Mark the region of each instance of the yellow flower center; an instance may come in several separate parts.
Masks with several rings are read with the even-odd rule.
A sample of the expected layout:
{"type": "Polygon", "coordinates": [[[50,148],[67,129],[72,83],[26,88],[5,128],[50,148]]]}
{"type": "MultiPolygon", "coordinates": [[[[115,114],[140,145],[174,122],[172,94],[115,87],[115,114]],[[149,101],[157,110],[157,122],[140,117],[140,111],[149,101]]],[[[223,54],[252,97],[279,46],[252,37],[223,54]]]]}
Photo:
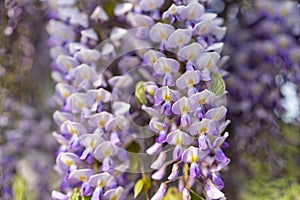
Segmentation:
{"type": "Polygon", "coordinates": [[[98,181],[97,186],[98,187],[104,187],[106,185],[104,181],[98,181]]]}
{"type": "Polygon", "coordinates": [[[188,81],[188,85],[189,87],[194,85],[194,83],[195,83],[193,79],[189,79],[188,81]]]}
{"type": "Polygon", "coordinates": [[[151,60],[152,63],[154,64],[156,62],[156,58],[154,56],[151,60]]]}
{"type": "Polygon", "coordinates": [[[183,142],[181,138],[177,138],[175,142],[176,145],[182,145],[182,141],[183,142]]]}
{"type": "Polygon", "coordinates": [[[171,100],[171,96],[167,94],[164,96],[164,100],[170,102],[171,100]]]}
{"type": "Polygon", "coordinates": [[[211,61],[209,61],[206,66],[207,69],[209,69],[213,66],[213,62],[211,61]]]}
{"type": "Polygon", "coordinates": [[[112,152],[108,149],[104,151],[104,156],[106,157],[110,157],[111,153],[112,152]]]}
{"type": "Polygon", "coordinates": [[[147,91],[150,95],[154,95],[154,90],[150,89],[147,90],[147,91]]]}
{"type": "Polygon", "coordinates": [[[89,80],[90,78],[89,74],[85,73],[84,74],[83,72],[82,77],[84,80],[89,80]]]}
{"type": "Polygon", "coordinates": [[[188,113],[189,109],[188,106],[183,106],[181,109],[182,113],[188,113]]]}
{"type": "Polygon", "coordinates": [[[189,57],[188,55],[188,60],[192,60],[195,59],[196,55],[195,53],[190,53],[189,57]]]}
{"type": "Polygon", "coordinates": [[[172,7],[174,8],[170,9],[169,13],[172,15],[176,14],[176,7],[172,7]]]}
{"type": "Polygon", "coordinates": [[[99,94],[96,96],[96,101],[100,102],[101,101],[103,100],[103,96],[99,94]]]}
{"type": "Polygon", "coordinates": [[[206,133],[207,129],[208,128],[204,127],[199,130],[199,134],[202,135],[206,133]]]}
{"type": "Polygon", "coordinates": [[[218,121],[219,115],[220,114],[215,114],[217,115],[213,116],[212,120],[216,121],[217,119],[218,121]]]}
{"type": "Polygon", "coordinates": [[[69,70],[73,68],[73,65],[69,62],[66,63],[66,68],[69,69],[69,70]]]}
{"type": "Polygon", "coordinates": [[[190,162],[193,163],[197,163],[198,161],[198,157],[196,155],[192,155],[190,158],[190,162]]]}
{"type": "Polygon", "coordinates": [[[85,104],[83,102],[79,101],[77,103],[77,107],[81,109],[85,107],[85,104]]]}
{"type": "Polygon", "coordinates": [[[200,35],[204,34],[206,32],[207,28],[205,25],[204,27],[200,29],[199,34],[200,35]]]}
{"type": "Polygon", "coordinates": [[[83,182],[87,181],[87,177],[85,176],[81,176],[83,175],[79,176],[79,178],[77,178],[81,181],[85,181],[83,182]]]}
{"type": "Polygon", "coordinates": [[[69,159],[66,159],[65,162],[66,165],[69,166],[73,165],[73,161],[69,159]]]}
{"type": "Polygon", "coordinates": [[[166,73],[170,73],[170,68],[166,65],[163,66],[163,71],[166,73]]]}
{"type": "Polygon", "coordinates": [[[154,128],[160,131],[164,129],[160,126],[156,124],[155,123],[154,128]]]}
{"type": "Polygon", "coordinates": [[[60,120],[63,122],[67,121],[68,120],[64,117],[60,116],[60,120]]]}
{"type": "Polygon", "coordinates": [[[89,148],[94,149],[96,147],[96,143],[93,141],[91,141],[88,145],[89,148]]]}
{"type": "Polygon", "coordinates": [[[160,39],[162,40],[166,40],[167,38],[167,36],[165,32],[160,32],[160,39]]]}
{"type": "Polygon", "coordinates": [[[118,196],[116,195],[114,195],[110,197],[110,200],[117,200],[118,198],[118,196]]]}
{"type": "Polygon", "coordinates": [[[154,3],[150,2],[149,1],[149,5],[148,3],[150,10],[154,10],[156,7],[154,3]]]}
{"type": "Polygon", "coordinates": [[[195,16],[195,11],[193,11],[189,14],[188,19],[190,20],[194,18],[195,16]]]}
{"type": "Polygon", "coordinates": [[[68,92],[63,92],[63,96],[66,98],[68,98],[70,95],[70,93],[68,92]]]}
{"type": "Polygon", "coordinates": [[[179,46],[183,45],[184,40],[181,36],[177,41],[177,45],[179,45],[179,46]]]}
{"type": "Polygon", "coordinates": [[[120,126],[119,125],[115,125],[113,129],[115,131],[116,131],[120,130],[120,126]]]}
{"type": "Polygon", "coordinates": [[[72,126],[71,126],[69,130],[72,135],[73,133],[73,135],[78,133],[76,129],[72,126]]]}
{"type": "Polygon", "coordinates": [[[202,105],[203,104],[206,102],[206,98],[201,98],[200,100],[199,98],[198,104],[202,105]]]}
{"type": "Polygon", "coordinates": [[[104,127],[106,123],[104,120],[100,120],[98,123],[99,127],[104,127]]]}

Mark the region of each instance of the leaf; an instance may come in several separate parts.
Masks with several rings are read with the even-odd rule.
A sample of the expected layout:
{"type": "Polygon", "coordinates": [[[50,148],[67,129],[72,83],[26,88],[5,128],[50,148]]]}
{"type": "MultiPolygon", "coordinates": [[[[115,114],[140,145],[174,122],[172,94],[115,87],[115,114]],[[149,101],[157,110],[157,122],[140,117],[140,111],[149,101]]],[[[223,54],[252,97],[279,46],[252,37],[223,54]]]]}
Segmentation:
{"type": "Polygon", "coordinates": [[[141,148],[139,144],[137,142],[134,141],[130,142],[128,145],[127,143],[126,149],[128,152],[135,153],[139,153],[141,148]]]}
{"type": "Polygon", "coordinates": [[[182,195],[176,187],[170,187],[167,191],[165,197],[164,195],[163,200],[180,200],[182,199],[182,195]]]}
{"type": "Polygon", "coordinates": [[[70,198],[70,200],[81,200],[81,197],[79,188],[75,188],[72,193],[72,194],[70,198]]]}
{"type": "Polygon", "coordinates": [[[105,11],[109,17],[112,17],[113,16],[113,12],[115,7],[117,3],[114,1],[108,1],[107,3],[102,6],[105,11]]]}
{"type": "Polygon", "coordinates": [[[144,183],[144,189],[146,190],[150,189],[151,185],[151,180],[147,177],[143,179],[144,183]]]}
{"type": "Polygon", "coordinates": [[[221,75],[219,74],[212,74],[213,82],[210,86],[209,88],[214,94],[218,96],[222,95],[225,91],[226,90],[226,86],[224,81],[221,75]]]}
{"type": "Polygon", "coordinates": [[[134,198],[136,198],[141,192],[143,188],[144,184],[144,180],[143,179],[139,179],[135,184],[134,189],[134,198]]]}
{"type": "Polygon", "coordinates": [[[130,163],[129,172],[132,173],[137,172],[139,165],[139,160],[137,156],[134,155],[136,154],[131,155],[133,154],[129,154],[130,158],[130,163]]]}
{"type": "Polygon", "coordinates": [[[27,198],[28,192],[28,187],[27,189],[25,181],[22,178],[21,176],[17,175],[15,175],[13,179],[13,186],[12,184],[13,191],[13,195],[15,200],[25,200],[29,198],[27,198]]]}
{"type": "Polygon", "coordinates": [[[144,105],[147,104],[146,93],[145,95],[146,90],[145,89],[144,83],[145,82],[141,81],[137,83],[135,89],[135,97],[136,99],[139,103],[144,105]]]}
{"type": "Polygon", "coordinates": [[[91,196],[84,196],[83,195],[82,200],[91,200],[91,196]]]}
{"type": "Polygon", "coordinates": [[[81,196],[80,191],[80,189],[79,188],[75,188],[72,193],[70,199],[71,200],[91,200],[91,196],[81,196]]]}

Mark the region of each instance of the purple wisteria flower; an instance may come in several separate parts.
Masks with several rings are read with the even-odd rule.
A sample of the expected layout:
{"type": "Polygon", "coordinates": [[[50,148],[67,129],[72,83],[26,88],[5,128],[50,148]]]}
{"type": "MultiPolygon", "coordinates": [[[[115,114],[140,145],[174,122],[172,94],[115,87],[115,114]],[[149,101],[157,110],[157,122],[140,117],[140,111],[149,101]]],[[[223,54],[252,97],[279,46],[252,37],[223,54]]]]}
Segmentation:
{"type": "Polygon", "coordinates": [[[195,182],[199,181],[212,187],[203,187],[199,193],[208,199],[216,199],[225,198],[221,191],[223,180],[211,177],[220,177],[219,171],[228,164],[229,160],[222,151],[228,133],[222,134],[229,122],[225,120],[226,108],[218,103],[225,91],[217,95],[210,91],[209,83],[215,82],[215,76],[221,76],[225,73],[220,68],[223,62],[220,54],[223,44],[220,40],[223,38],[226,28],[219,26],[217,15],[205,12],[204,6],[196,1],[186,3],[179,1],[174,2],[169,9],[161,11],[162,7],[145,8],[145,4],[135,9],[143,11],[138,13],[128,13],[127,18],[134,28],[150,27],[149,31],[144,29],[143,33],[137,32],[136,37],[154,43],[158,50],[149,50],[139,55],[145,65],[145,69],[153,74],[153,78],[147,81],[154,81],[154,77],[163,77],[155,81],[158,87],[154,92],[153,101],[146,101],[142,107],[151,117],[149,128],[157,134],[155,143],[145,151],[151,155],[158,155],[150,167],[156,170],[151,177],[162,184],[151,199],[162,199],[167,191],[169,181],[178,183],[178,188],[183,194],[183,198],[189,199],[189,190],[195,186],[195,182]],[[155,14],[150,23],[137,23],[135,17],[146,19],[148,10],[155,14]],[[163,147],[171,146],[173,156],[168,157],[168,152],[163,147]],[[160,16],[156,13],[163,13],[162,17],[167,21],[159,22],[160,16]],[[167,174],[168,166],[172,166],[171,174],[167,174]],[[164,182],[165,177],[169,179],[164,182]],[[188,182],[189,186],[184,184],[188,182]]]}
{"type": "MultiPolygon", "coordinates": [[[[55,142],[51,136],[51,122],[48,117],[51,106],[51,100],[47,106],[42,98],[46,97],[46,93],[41,90],[42,85],[39,78],[45,78],[44,73],[40,77],[36,77],[32,74],[45,70],[35,55],[38,50],[37,44],[41,41],[37,34],[43,30],[42,21],[43,11],[38,9],[38,1],[32,0],[6,0],[1,2],[1,12],[2,14],[0,28],[1,41],[0,54],[0,151],[0,199],[7,200],[19,198],[29,198],[28,194],[30,194],[30,198],[38,200],[51,197],[51,178],[54,174],[51,166],[53,162],[52,154],[56,147],[55,142]],[[28,31],[35,28],[36,32],[28,31]]],[[[43,83],[48,84],[47,79],[43,83]]],[[[41,51],[43,55],[46,51],[41,51]]]]}
{"type": "Polygon", "coordinates": [[[227,24],[228,30],[224,49],[225,53],[231,56],[231,62],[228,67],[230,75],[227,80],[227,88],[230,94],[229,103],[229,111],[232,121],[232,130],[237,134],[232,143],[234,154],[242,151],[242,156],[236,160],[235,164],[239,166],[244,165],[243,169],[250,170],[254,170],[247,164],[250,160],[244,158],[249,156],[257,158],[263,163],[269,166],[270,177],[275,177],[287,165],[286,157],[279,154],[275,149],[274,144],[277,146],[294,146],[285,139],[285,134],[283,130],[284,123],[288,123],[290,128],[294,124],[299,126],[299,88],[300,84],[299,51],[300,47],[299,38],[300,34],[299,17],[299,4],[295,1],[279,1],[257,0],[248,6],[241,4],[232,4],[228,7],[227,16],[227,24]],[[288,90],[289,95],[285,95],[288,90]]]}
{"type": "Polygon", "coordinates": [[[299,107],[296,99],[292,97],[299,96],[300,73],[298,52],[300,48],[299,38],[300,34],[299,21],[299,11],[297,3],[293,1],[264,1],[255,1],[253,7],[246,8],[233,4],[228,11],[228,24],[229,32],[225,50],[232,58],[229,66],[229,70],[232,74],[228,80],[228,90],[232,94],[230,100],[232,103],[230,109],[233,115],[241,120],[242,124],[234,125],[235,131],[239,136],[242,146],[264,130],[278,136],[280,131],[278,126],[281,122],[280,117],[285,122],[294,123],[299,121],[299,107]],[[283,91],[286,85],[294,85],[289,88],[294,91],[291,98],[290,106],[282,103],[284,98],[283,91]],[[287,107],[293,107],[294,113],[288,119],[283,116],[287,107]],[[241,37],[236,37],[237,33],[241,37]]]}
{"type": "Polygon", "coordinates": [[[94,200],[103,199],[121,199],[124,189],[119,186],[118,177],[114,177],[114,168],[125,163],[126,157],[120,159],[116,156],[123,143],[123,138],[119,135],[123,133],[124,121],[120,122],[120,116],[118,116],[110,109],[109,104],[111,100],[111,92],[107,90],[105,78],[96,71],[96,61],[102,58],[106,59],[114,54],[114,48],[111,43],[107,43],[101,51],[94,49],[99,40],[98,33],[90,25],[92,19],[97,23],[102,23],[110,19],[101,6],[97,6],[92,2],[85,5],[93,8],[83,12],[78,8],[75,1],[69,1],[64,3],[59,1],[48,1],[50,15],[47,30],[50,35],[49,42],[51,55],[53,60],[52,67],[53,67],[52,76],[56,83],[56,89],[55,98],[60,108],[54,113],[53,117],[61,131],[53,133],[53,135],[61,145],[56,155],[56,162],[55,169],[60,174],[61,182],[59,191],[53,191],[52,195],[53,199],[68,199],[77,194],[77,188],[81,196],[90,197],[94,200]],[[116,159],[120,160],[117,164],[116,159]]]}
{"type": "Polygon", "coordinates": [[[0,146],[1,153],[0,160],[1,172],[0,183],[0,195],[2,199],[7,200],[14,198],[17,195],[16,190],[20,189],[12,185],[19,184],[22,183],[16,183],[17,177],[21,177],[26,185],[27,188],[36,199],[50,198],[50,192],[51,188],[50,177],[54,174],[51,167],[52,157],[49,153],[54,152],[56,146],[55,142],[51,136],[50,131],[51,122],[45,115],[41,116],[39,112],[34,108],[18,101],[12,98],[7,98],[1,102],[2,113],[0,119],[0,125],[1,129],[0,134],[1,141],[0,146]]]}
{"type": "Polygon", "coordinates": [[[219,101],[225,93],[224,89],[218,95],[212,85],[222,78],[224,71],[220,69],[222,61],[220,54],[223,46],[222,39],[226,30],[219,22],[217,15],[205,12],[204,6],[196,1],[187,2],[175,1],[169,9],[165,1],[142,1],[122,2],[112,5],[113,12],[108,12],[107,8],[92,2],[82,4],[92,10],[79,8],[75,0],[64,3],[53,0],[49,0],[49,21],[47,29],[50,36],[49,42],[52,59],[52,76],[56,83],[55,98],[60,106],[53,116],[60,129],[54,136],[61,145],[56,155],[56,169],[60,175],[61,181],[59,191],[53,191],[53,199],[66,199],[78,194],[78,190],[81,196],[89,197],[93,200],[100,199],[127,199],[137,195],[134,184],[128,184],[128,181],[138,182],[139,175],[134,173],[125,173],[133,168],[132,162],[137,162],[144,181],[149,179],[160,188],[145,188],[145,199],[162,199],[168,188],[168,183],[178,183],[178,190],[183,193],[183,198],[189,199],[191,189],[208,199],[215,199],[220,196],[223,183],[219,173],[229,162],[222,149],[228,134],[223,132],[229,122],[225,117],[227,109],[219,101]],[[148,166],[139,161],[140,156],[145,157],[153,155],[153,162],[148,166]],[[139,153],[135,154],[129,151],[135,145],[150,155],[139,153]],[[168,156],[167,147],[172,148],[173,156],[168,156]],[[167,169],[172,165],[172,173],[167,175],[167,169]],[[139,124],[146,124],[150,130],[146,130],[139,124]],[[203,184],[203,188],[196,186],[197,181],[203,184]],[[154,171],[149,178],[146,173],[154,171]],[[153,137],[144,141],[144,136],[153,137]],[[97,48],[96,43],[104,40],[97,48]],[[201,131],[193,130],[201,127],[201,131]],[[131,98],[134,91],[135,98],[131,98]],[[162,17],[166,20],[162,22],[162,17]]]}

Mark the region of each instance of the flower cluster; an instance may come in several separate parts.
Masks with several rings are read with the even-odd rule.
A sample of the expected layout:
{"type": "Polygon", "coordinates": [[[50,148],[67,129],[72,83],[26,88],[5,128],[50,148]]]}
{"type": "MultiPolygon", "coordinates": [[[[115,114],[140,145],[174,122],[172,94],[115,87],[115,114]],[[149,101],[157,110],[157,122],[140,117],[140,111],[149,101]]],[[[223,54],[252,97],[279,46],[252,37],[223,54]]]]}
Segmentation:
{"type": "Polygon", "coordinates": [[[52,158],[48,153],[54,150],[55,144],[50,132],[51,121],[45,116],[40,116],[37,110],[28,105],[25,105],[12,98],[7,98],[1,102],[2,109],[1,113],[0,122],[1,131],[0,132],[0,145],[1,155],[0,159],[1,189],[0,193],[2,198],[5,200],[12,199],[16,193],[17,188],[12,188],[14,178],[17,176],[21,176],[27,184],[28,190],[32,193],[32,197],[36,196],[36,199],[43,199],[46,197],[50,198],[50,186],[51,174],[53,176],[51,164],[53,163],[52,158]],[[44,142],[45,138],[48,142],[44,142]]]}
{"type": "MultiPolygon", "coordinates": [[[[31,0],[18,1],[12,0],[6,0],[3,4],[3,9],[1,6],[1,11],[3,10],[3,16],[1,20],[0,28],[1,34],[1,40],[4,40],[1,42],[0,53],[1,57],[0,60],[0,77],[1,75],[0,85],[4,88],[10,88],[12,92],[17,93],[16,89],[20,89],[22,87],[12,87],[7,84],[19,84],[26,81],[26,76],[23,74],[28,74],[33,65],[33,62],[35,54],[35,49],[34,44],[37,40],[36,34],[29,31],[31,30],[35,23],[40,24],[41,21],[37,18],[39,11],[35,6],[35,1],[31,0]],[[13,67],[15,66],[23,66],[21,67],[13,67]]],[[[40,30],[38,26],[36,30],[40,30]]]]}
{"type": "MultiPolygon", "coordinates": [[[[52,9],[47,29],[50,36],[49,40],[53,71],[52,78],[57,82],[55,96],[60,107],[53,116],[61,131],[52,133],[61,145],[56,155],[56,169],[61,175],[60,191],[54,191],[51,196],[55,199],[68,199],[79,192],[81,196],[89,196],[93,199],[124,199],[132,194],[133,184],[126,184],[127,180],[137,180],[139,175],[127,173],[132,169],[132,161],[138,162],[143,177],[154,170],[151,180],[161,185],[157,191],[150,191],[153,200],[163,198],[167,189],[167,183],[178,182],[178,190],[183,192],[183,199],[190,199],[190,191],[203,195],[209,199],[226,199],[221,191],[224,185],[219,172],[230,162],[222,150],[227,144],[228,133],[222,134],[230,120],[225,120],[227,109],[223,104],[225,93],[222,76],[226,73],[220,69],[226,59],[219,56],[223,46],[221,41],[227,28],[221,27],[222,21],[216,14],[205,12],[204,6],[196,1],[187,3],[176,1],[167,9],[162,7],[167,3],[160,1],[143,1],[131,3],[121,3],[114,5],[112,16],[99,5],[77,5],[75,1],[62,2],[53,0],[48,2],[52,9]],[[131,145],[136,145],[141,149],[147,148],[148,157],[142,153],[129,153],[131,145]],[[102,27],[103,36],[107,30],[111,33],[109,38],[96,45],[102,38],[101,31],[97,32],[96,25],[102,27]],[[145,165],[138,159],[149,158],[156,157],[150,167],[145,165]],[[155,142],[149,148],[147,141],[140,139],[156,135],[155,142]],[[162,180],[169,167],[173,169],[166,182],[162,180]],[[81,12],[80,7],[92,8],[90,11],[81,12]],[[167,157],[171,147],[173,156],[167,157]],[[138,124],[146,122],[146,128],[138,124]],[[135,99],[131,98],[135,92],[135,99]],[[158,22],[163,19],[165,23],[158,22]]],[[[148,188],[145,197],[149,198],[148,188]]]]}
{"type": "MultiPolygon", "coordinates": [[[[293,162],[287,161],[286,150],[277,147],[281,147],[298,148],[294,143],[290,143],[283,128],[283,123],[289,123],[291,129],[293,123],[299,121],[299,82],[300,78],[299,63],[299,52],[300,48],[299,38],[300,34],[299,19],[300,14],[295,1],[278,1],[258,0],[251,4],[232,4],[228,7],[227,14],[227,20],[228,34],[226,34],[224,52],[231,57],[228,69],[230,75],[227,80],[227,88],[230,94],[228,110],[230,111],[229,115],[232,120],[231,128],[235,135],[231,143],[232,154],[238,154],[236,162],[231,164],[233,170],[236,166],[243,173],[258,174],[255,168],[251,163],[257,163],[256,168],[263,169],[264,165],[269,174],[266,180],[273,179],[279,174],[283,173],[287,164],[293,162]]],[[[240,176],[236,176],[236,180],[232,180],[231,184],[242,189],[240,176]]],[[[259,182],[260,175],[254,176],[250,175],[246,178],[251,179],[255,182],[259,182]]]]}
{"type": "Polygon", "coordinates": [[[15,199],[22,195],[26,196],[25,191],[29,192],[32,199],[41,199],[50,198],[50,183],[53,172],[52,168],[53,162],[53,158],[50,153],[54,151],[56,146],[50,132],[51,121],[47,115],[49,107],[44,105],[39,95],[37,95],[38,90],[33,91],[32,87],[39,89],[40,85],[36,83],[38,79],[27,74],[38,70],[41,66],[32,66],[37,62],[34,62],[35,47],[33,43],[36,42],[35,34],[29,32],[37,18],[38,13],[34,1],[22,1],[6,0],[2,11],[4,11],[0,27],[1,34],[0,61],[0,113],[1,111],[0,121],[0,198],[6,200],[15,199]],[[35,93],[34,104],[30,95],[35,93]],[[36,82],[31,84],[30,80],[36,82]]]}
{"type": "Polygon", "coordinates": [[[122,149],[123,141],[120,134],[125,133],[122,126],[126,120],[125,116],[114,114],[119,111],[111,112],[111,106],[125,106],[121,104],[110,105],[111,99],[111,92],[107,90],[108,86],[104,76],[100,74],[96,71],[96,62],[100,57],[105,55],[105,51],[109,53],[110,50],[108,46],[100,53],[98,50],[94,49],[99,39],[97,34],[94,29],[90,28],[91,23],[101,23],[108,20],[108,17],[100,6],[93,6],[93,3],[87,4],[77,5],[75,1],[54,1],[48,1],[50,9],[47,29],[50,36],[48,42],[51,47],[50,54],[53,60],[52,67],[52,78],[56,81],[55,92],[55,98],[60,108],[54,112],[53,117],[56,123],[60,128],[59,132],[54,132],[53,135],[61,145],[56,154],[56,162],[55,169],[60,175],[60,191],[52,191],[52,198],[61,200],[71,198],[77,195],[84,197],[91,196],[92,200],[99,199],[120,199],[126,188],[120,185],[126,185],[124,173],[116,171],[115,167],[126,168],[127,164],[126,152],[122,149]],[[85,12],[80,11],[80,6],[86,6],[85,12]],[[89,7],[93,7],[93,12],[88,15],[89,7]]]}
{"type": "Polygon", "coordinates": [[[299,38],[300,34],[299,19],[299,11],[297,8],[297,3],[293,1],[255,1],[254,7],[239,7],[233,4],[228,11],[228,34],[225,52],[232,57],[229,69],[232,75],[228,80],[228,89],[231,94],[231,111],[238,119],[243,121],[242,126],[240,123],[234,126],[239,138],[245,138],[240,140],[244,144],[265,128],[274,134],[279,132],[278,126],[279,120],[286,108],[294,111],[287,121],[292,122],[299,119],[299,101],[297,104],[297,85],[299,85],[300,77],[299,56],[300,48],[299,38]],[[292,96],[287,98],[288,100],[284,100],[284,96],[292,96]],[[290,92],[285,92],[288,87],[290,92]],[[289,103],[284,102],[289,101],[289,103]]]}
{"type": "MultiPolygon", "coordinates": [[[[26,15],[30,14],[31,15],[34,11],[36,9],[34,3],[35,3],[34,0],[22,0],[18,1],[14,0],[5,0],[5,5],[7,21],[6,26],[4,30],[4,34],[7,36],[13,35],[15,31],[16,32],[20,25],[21,24],[22,26],[22,21],[24,17],[30,17],[26,15]]],[[[26,21],[23,25],[32,23],[31,21],[26,20],[26,21]]]]}
{"type": "Polygon", "coordinates": [[[220,42],[224,35],[227,28],[221,27],[222,21],[216,14],[206,12],[203,5],[195,1],[186,4],[179,1],[175,2],[167,9],[162,12],[161,19],[158,14],[161,10],[161,5],[151,1],[141,1],[139,5],[142,12],[129,13],[127,17],[133,27],[139,28],[145,32],[138,32],[137,37],[142,40],[151,42],[156,49],[147,51],[142,55],[138,55],[142,60],[144,68],[148,70],[152,77],[144,83],[145,90],[150,94],[142,107],[151,117],[148,128],[156,134],[156,141],[146,151],[149,155],[158,155],[150,167],[156,171],[150,177],[160,183],[160,187],[151,199],[162,199],[166,192],[168,183],[177,183],[178,189],[182,194],[182,199],[190,199],[190,192],[195,192],[209,199],[225,199],[224,194],[220,191],[224,186],[219,171],[230,162],[221,149],[227,146],[226,140],[228,133],[222,134],[230,120],[225,120],[227,109],[222,105],[223,91],[219,94],[213,90],[210,84],[217,82],[225,72],[220,69],[226,58],[221,58],[220,53],[224,44],[220,42]],[[164,23],[158,21],[162,19],[164,23]]]}

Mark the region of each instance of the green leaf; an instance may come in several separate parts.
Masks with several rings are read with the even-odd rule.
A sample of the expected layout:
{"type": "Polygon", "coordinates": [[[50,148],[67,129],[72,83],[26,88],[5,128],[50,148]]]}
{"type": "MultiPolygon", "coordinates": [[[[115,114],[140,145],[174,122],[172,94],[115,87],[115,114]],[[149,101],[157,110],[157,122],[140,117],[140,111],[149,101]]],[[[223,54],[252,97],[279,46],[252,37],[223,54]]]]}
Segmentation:
{"type": "Polygon", "coordinates": [[[224,81],[221,75],[219,74],[212,74],[213,82],[210,86],[209,88],[214,94],[218,96],[223,94],[225,92],[226,88],[225,82],[224,81]]]}
{"type": "Polygon", "coordinates": [[[164,195],[163,200],[180,200],[182,199],[182,195],[176,187],[172,187],[168,188],[168,189],[165,196],[164,195]]]}
{"type": "Polygon", "coordinates": [[[144,184],[144,180],[143,179],[139,179],[136,183],[134,187],[134,198],[136,198],[141,192],[143,188],[144,184]]]}
{"type": "Polygon", "coordinates": [[[113,11],[117,3],[118,2],[112,1],[108,1],[107,3],[102,5],[103,8],[109,17],[112,17],[113,15],[113,11]]]}
{"type": "Polygon", "coordinates": [[[75,188],[72,193],[71,198],[70,196],[70,200],[81,200],[80,192],[79,188],[75,188]]]}
{"type": "Polygon", "coordinates": [[[151,185],[151,180],[147,177],[143,179],[144,183],[144,189],[146,190],[150,189],[151,185]]]}
{"type": "Polygon", "coordinates": [[[129,172],[132,173],[137,172],[139,165],[139,161],[138,156],[134,155],[136,154],[131,155],[133,154],[129,154],[130,158],[130,163],[129,172]]]}
{"type": "Polygon", "coordinates": [[[128,143],[126,147],[126,149],[128,152],[135,153],[139,153],[141,148],[139,144],[137,142],[133,141],[129,143],[128,143]]]}
{"type": "Polygon", "coordinates": [[[144,83],[145,82],[141,81],[137,83],[135,89],[135,96],[136,100],[141,104],[145,104],[143,105],[147,104],[146,93],[145,95],[146,90],[145,89],[144,83]]]}
{"type": "Polygon", "coordinates": [[[91,196],[84,196],[83,195],[82,200],[91,200],[91,196]]]}
{"type": "Polygon", "coordinates": [[[12,186],[13,190],[13,195],[15,200],[24,200],[28,199],[28,187],[27,189],[25,181],[22,178],[21,176],[17,175],[16,174],[13,178],[13,182],[12,186]]]}
{"type": "Polygon", "coordinates": [[[75,188],[73,191],[71,196],[69,200],[91,200],[91,196],[81,196],[80,191],[80,189],[79,188],[75,188]]]}

